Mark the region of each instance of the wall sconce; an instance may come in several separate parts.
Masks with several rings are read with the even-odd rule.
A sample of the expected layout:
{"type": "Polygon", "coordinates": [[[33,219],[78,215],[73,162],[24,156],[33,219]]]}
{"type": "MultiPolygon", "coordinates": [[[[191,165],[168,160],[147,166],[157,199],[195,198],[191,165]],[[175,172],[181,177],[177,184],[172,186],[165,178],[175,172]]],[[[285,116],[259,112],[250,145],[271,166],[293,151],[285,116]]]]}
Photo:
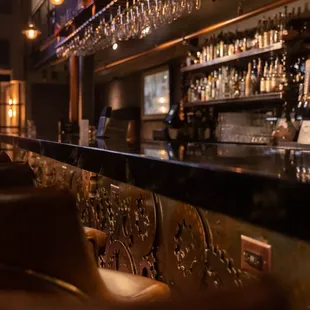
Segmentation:
{"type": "Polygon", "coordinates": [[[50,3],[56,6],[59,5],[60,5],[65,1],[63,0],[50,0],[50,3]]]}
{"type": "Polygon", "coordinates": [[[41,32],[37,29],[33,23],[29,23],[27,29],[25,29],[25,30],[21,32],[26,35],[27,39],[32,40],[36,39],[37,37],[41,32]]]}

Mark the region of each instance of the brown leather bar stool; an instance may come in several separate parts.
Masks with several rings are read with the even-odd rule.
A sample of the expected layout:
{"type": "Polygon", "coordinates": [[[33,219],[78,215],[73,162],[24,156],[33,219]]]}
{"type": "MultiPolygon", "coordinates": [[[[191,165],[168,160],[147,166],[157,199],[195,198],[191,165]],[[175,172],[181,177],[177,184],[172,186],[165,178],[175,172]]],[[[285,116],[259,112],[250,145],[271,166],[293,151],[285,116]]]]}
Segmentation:
{"type": "Polygon", "coordinates": [[[8,156],[6,152],[2,151],[0,151],[0,164],[3,163],[7,163],[11,162],[11,160],[9,156],[8,156]]]}
{"type": "Polygon", "coordinates": [[[35,294],[52,293],[59,297],[69,296],[74,303],[82,303],[94,300],[105,306],[114,305],[123,307],[130,306],[143,306],[155,301],[166,300],[169,296],[169,289],[167,285],[151,279],[108,270],[104,272],[99,272],[85,236],[78,214],[73,196],[67,191],[59,191],[46,188],[41,189],[35,188],[20,189],[18,191],[14,190],[0,191],[0,245],[3,250],[0,253],[0,291],[24,290],[35,294]]]}
{"type": "Polygon", "coordinates": [[[0,189],[23,187],[35,187],[35,177],[34,173],[28,164],[21,162],[11,162],[7,163],[0,163],[0,189]]]}

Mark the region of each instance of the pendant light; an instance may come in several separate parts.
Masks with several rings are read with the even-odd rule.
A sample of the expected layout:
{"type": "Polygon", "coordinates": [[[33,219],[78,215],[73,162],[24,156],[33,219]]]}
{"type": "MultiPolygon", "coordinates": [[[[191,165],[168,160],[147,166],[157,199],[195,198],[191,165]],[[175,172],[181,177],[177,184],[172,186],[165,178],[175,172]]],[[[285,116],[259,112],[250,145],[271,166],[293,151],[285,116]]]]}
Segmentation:
{"type": "Polygon", "coordinates": [[[35,26],[32,22],[30,22],[27,27],[22,33],[26,35],[27,39],[32,40],[36,39],[39,34],[41,34],[41,33],[35,26]]]}
{"type": "Polygon", "coordinates": [[[59,5],[60,5],[65,1],[63,0],[50,0],[50,3],[56,6],[59,5]]]}

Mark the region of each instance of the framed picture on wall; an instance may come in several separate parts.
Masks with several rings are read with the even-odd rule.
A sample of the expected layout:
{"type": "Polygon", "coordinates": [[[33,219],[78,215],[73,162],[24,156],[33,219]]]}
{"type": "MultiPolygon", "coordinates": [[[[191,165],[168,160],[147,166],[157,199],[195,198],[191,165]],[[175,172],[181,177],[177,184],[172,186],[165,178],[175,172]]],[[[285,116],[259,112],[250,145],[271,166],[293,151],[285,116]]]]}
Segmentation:
{"type": "Polygon", "coordinates": [[[169,67],[162,67],[145,73],[143,77],[143,119],[153,119],[157,118],[162,120],[169,111],[170,107],[170,92],[169,71],[169,67]]]}

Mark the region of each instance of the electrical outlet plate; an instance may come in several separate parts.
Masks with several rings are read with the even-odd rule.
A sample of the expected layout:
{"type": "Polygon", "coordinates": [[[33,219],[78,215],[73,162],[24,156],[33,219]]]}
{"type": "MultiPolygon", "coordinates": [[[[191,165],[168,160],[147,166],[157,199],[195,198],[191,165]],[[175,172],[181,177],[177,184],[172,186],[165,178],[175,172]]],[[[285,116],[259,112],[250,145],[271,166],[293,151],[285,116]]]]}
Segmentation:
{"type": "Polygon", "coordinates": [[[260,275],[267,272],[271,272],[271,250],[272,248],[270,244],[261,241],[242,235],[241,236],[241,269],[248,272],[256,275],[260,275]]]}

